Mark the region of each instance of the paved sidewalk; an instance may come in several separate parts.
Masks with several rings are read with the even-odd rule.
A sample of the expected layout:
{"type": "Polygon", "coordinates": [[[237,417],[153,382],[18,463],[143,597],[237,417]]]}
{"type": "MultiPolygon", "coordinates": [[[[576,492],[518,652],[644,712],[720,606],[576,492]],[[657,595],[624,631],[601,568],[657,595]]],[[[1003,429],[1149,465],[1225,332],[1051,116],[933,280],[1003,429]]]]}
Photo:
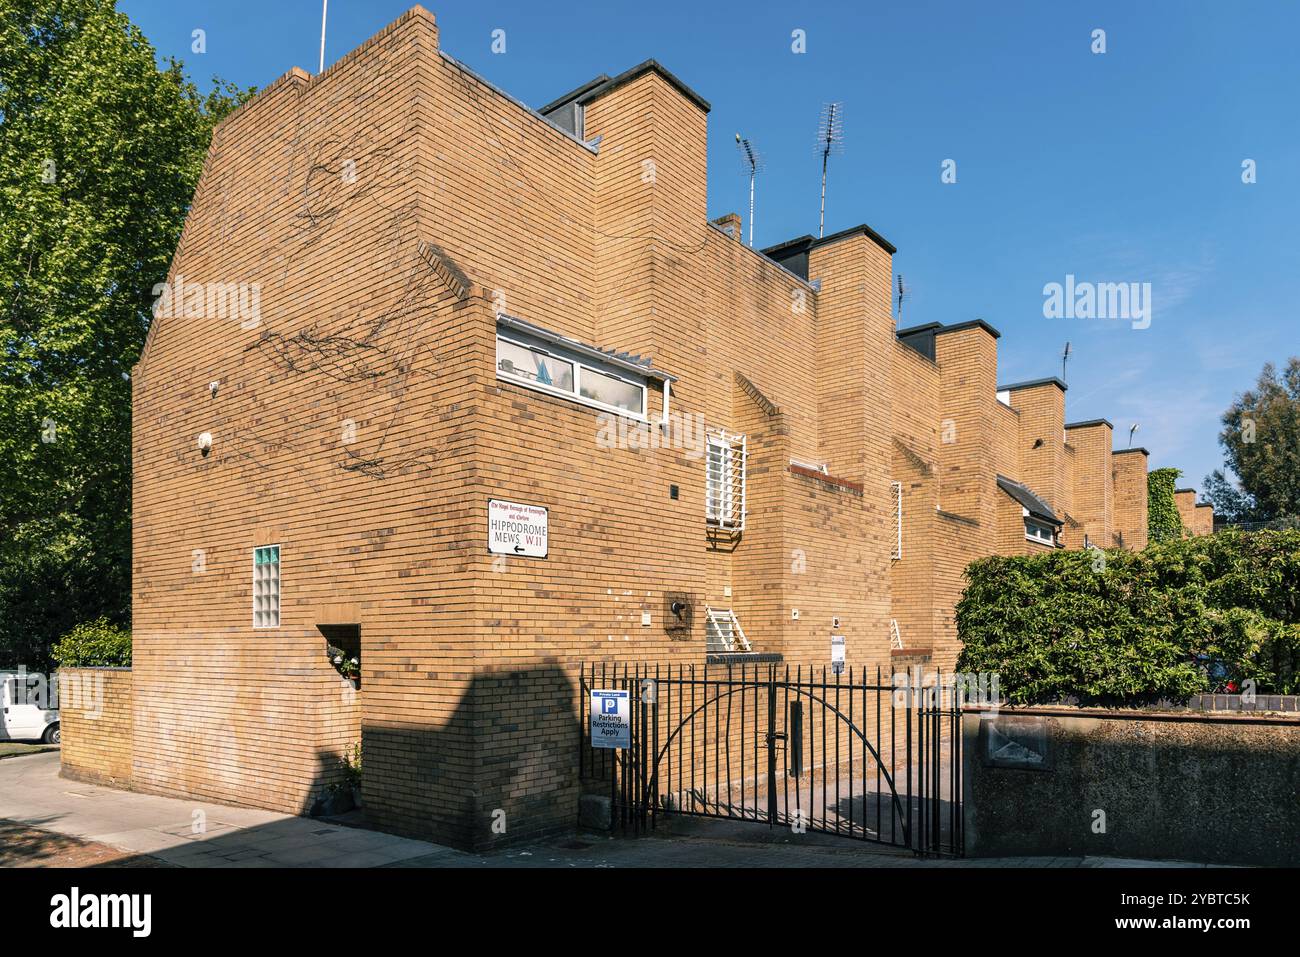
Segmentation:
{"type": "Polygon", "coordinates": [[[132,854],[149,856],[176,867],[377,867],[417,857],[434,860],[441,856],[467,857],[456,851],[425,842],[274,812],[121,791],[59,778],[60,757],[56,752],[0,760],[0,820],[116,848],[129,854],[115,862],[116,867],[132,854]]]}
{"type": "Polygon", "coordinates": [[[920,859],[909,852],[816,833],[798,835],[748,822],[677,819],[650,836],[634,839],[581,835],[487,855],[473,854],[371,830],[271,812],[120,791],[59,778],[59,755],[46,753],[0,760],[0,841],[6,834],[20,836],[22,845],[0,860],[3,867],[26,863],[42,866],[320,867],[525,867],[529,868],[700,867],[770,868],[811,867],[927,868],[1205,866],[1195,864],[1078,857],[976,859],[920,859]],[[204,829],[195,834],[194,821],[202,820],[204,829]]]}

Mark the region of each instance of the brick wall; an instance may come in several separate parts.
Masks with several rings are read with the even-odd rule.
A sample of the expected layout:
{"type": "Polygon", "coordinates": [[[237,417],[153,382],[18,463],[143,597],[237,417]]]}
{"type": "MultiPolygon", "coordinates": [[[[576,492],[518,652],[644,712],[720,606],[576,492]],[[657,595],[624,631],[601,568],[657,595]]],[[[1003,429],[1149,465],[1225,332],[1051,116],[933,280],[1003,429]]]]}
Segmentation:
{"type": "Polygon", "coordinates": [[[1197,525],[1196,510],[1196,492],[1192,489],[1180,489],[1175,492],[1175,503],[1183,526],[1187,534],[1194,534],[1194,529],[1197,525]]]}
{"type": "Polygon", "coordinates": [[[1074,493],[1074,514],[1088,543],[1103,548],[1111,547],[1113,543],[1114,515],[1114,485],[1112,460],[1113,428],[1108,421],[1067,426],[1067,433],[1070,443],[1075,448],[1075,461],[1073,469],[1074,493]]]}
{"type": "Polygon", "coordinates": [[[1126,548],[1137,550],[1145,548],[1148,542],[1148,488],[1147,484],[1148,454],[1146,449],[1115,450],[1112,459],[1114,490],[1114,533],[1126,548]]]}
{"type": "Polygon", "coordinates": [[[64,668],[59,671],[59,713],[61,740],[60,757],[63,777],[120,787],[129,787],[132,781],[133,749],[133,732],[132,671],[128,668],[64,668]]]}

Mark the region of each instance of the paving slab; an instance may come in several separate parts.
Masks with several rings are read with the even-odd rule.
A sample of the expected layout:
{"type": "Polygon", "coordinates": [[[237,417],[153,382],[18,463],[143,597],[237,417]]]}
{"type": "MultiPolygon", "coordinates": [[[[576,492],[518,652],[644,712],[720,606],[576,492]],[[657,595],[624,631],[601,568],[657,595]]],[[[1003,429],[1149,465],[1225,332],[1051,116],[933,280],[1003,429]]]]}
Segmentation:
{"type": "Polygon", "coordinates": [[[449,851],[434,844],[363,829],[263,810],[126,791],[61,779],[58,752],[11,757],[0,763],[0,819],[76,840],[94,842],[127,855],[144,855],[173,866],[332,866],[379,866],[412,858],[435,856],[449,851]],[[199,835],[192,830],[196,811],[202,811],[205,828],[199,835]]]}

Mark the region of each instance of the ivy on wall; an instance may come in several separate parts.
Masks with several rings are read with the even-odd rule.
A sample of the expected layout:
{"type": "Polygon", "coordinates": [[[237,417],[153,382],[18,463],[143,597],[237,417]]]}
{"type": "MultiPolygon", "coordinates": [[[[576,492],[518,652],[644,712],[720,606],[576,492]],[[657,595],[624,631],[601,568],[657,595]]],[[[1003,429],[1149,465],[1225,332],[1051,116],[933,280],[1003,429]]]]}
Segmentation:
{"type": "Polygon", "coordinates": [[[1223,691],[1263,694],[1300,694],[1300,531],[1269,531],[1167,539],[1139,552],[1058,551],[1034,556],[991,557],[972,563],[966,571],[968,585],[955,613],[963,648],[957,670],[998,674],[1001,693],[1014,704],[1051,703],[1073,698],[1082,704],[1137,705],[1166,700],[1179,703],[1198,692],[1223,691]]]}
{"type": "Polygon", "coordinates": [[[1182,472],[1175,468],[1163,468],[1151,471],[1148,475],[1148,530],[1150,542],[1161,542],[1173,538],[1178,538],[1184,536],[1184,529],[1175,499],[1176,483],[1182,472]]]}

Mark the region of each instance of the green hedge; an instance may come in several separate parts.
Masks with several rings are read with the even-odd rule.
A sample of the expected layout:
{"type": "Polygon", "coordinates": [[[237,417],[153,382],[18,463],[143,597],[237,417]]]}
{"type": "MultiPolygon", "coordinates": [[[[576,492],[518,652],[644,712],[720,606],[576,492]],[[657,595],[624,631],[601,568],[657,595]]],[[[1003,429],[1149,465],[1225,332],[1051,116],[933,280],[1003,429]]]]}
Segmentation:
{"type": "Polygon", "coordinates": [[[1013,703],[1050,703],[1070,698],[1086,704],[1145,704],[1160,700],[1181,701],[1198,692],[1240,689],[1249,678],[1257,693],[1300,693],[1300,531],[1266,531],[1251,533],[1231,532],[1159,542],[1140,552],[1109,551],[1057,551],[1039,556],[993,557],[972,563],[966,571],[968,586],[957,608],[957,626],[964,648],[957,665],[959,671],[998,673],[1001,692],[1013,703]]]}
{"type": "Polygon", "coordinates": [[[52,651],[52,657],[60,667],[117,666],[131,666],[131,630],[111,624],[104,616],[92,621],[79,624],[57,641],[52,651]]]}

